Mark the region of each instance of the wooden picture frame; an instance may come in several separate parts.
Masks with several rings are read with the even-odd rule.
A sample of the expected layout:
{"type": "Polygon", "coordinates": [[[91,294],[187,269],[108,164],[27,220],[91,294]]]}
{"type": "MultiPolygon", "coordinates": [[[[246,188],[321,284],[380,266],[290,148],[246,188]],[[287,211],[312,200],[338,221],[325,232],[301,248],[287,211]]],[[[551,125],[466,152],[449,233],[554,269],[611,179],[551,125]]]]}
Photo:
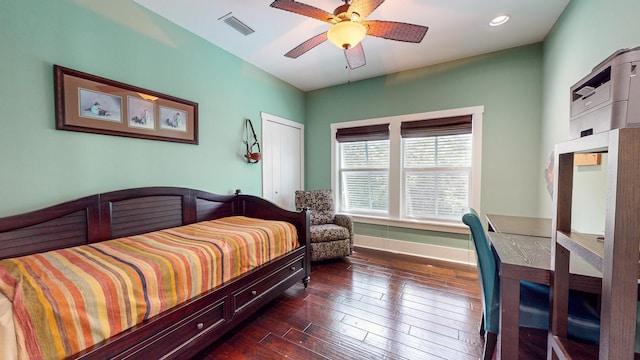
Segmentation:
{"type": "Polygon", "coordinates": [[[54,78],[56,129],[110,135],[193,144],[198,144],[198,103],[167,95],[56,65],[54,65],[54,78]]]}

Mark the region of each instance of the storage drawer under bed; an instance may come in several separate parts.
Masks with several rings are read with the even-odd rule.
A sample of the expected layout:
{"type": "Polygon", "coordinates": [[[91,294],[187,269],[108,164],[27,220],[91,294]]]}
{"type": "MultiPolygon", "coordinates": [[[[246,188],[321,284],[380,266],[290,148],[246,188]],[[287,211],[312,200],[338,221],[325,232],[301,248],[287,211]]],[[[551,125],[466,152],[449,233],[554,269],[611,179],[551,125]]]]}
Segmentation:
{"type": "MultiPolygon", "coordinates": [[[[166,329],[160,333],[154,340],[130,349],[123,354],[116,356],[119,359],[147,359],[151,356],[160,359],[175,358],[177,350],[179,352],[184,345],[200,337],[207,335],[227,322],[226,315],[226,308],[228,304],[228,297],[225,296],[215,303],[195,312],[183,320],[172,326],[172,329],[166,329]],[[153,354],[149,353],[149,348],[153,348],[153,354]]],[[[196,302],[189,307],[195,308],[197,304],[196,302]]]]}
{"type": "Polygon", "coordinates": [[[301,271],[304,271],[304,257],[299,257],[289,263],[266,278],[255,282],[241,289],[232,295],[233,303],[233,308],[234,314],[255,301],[268,294],[274,287],[292,277],[301,271]]]}

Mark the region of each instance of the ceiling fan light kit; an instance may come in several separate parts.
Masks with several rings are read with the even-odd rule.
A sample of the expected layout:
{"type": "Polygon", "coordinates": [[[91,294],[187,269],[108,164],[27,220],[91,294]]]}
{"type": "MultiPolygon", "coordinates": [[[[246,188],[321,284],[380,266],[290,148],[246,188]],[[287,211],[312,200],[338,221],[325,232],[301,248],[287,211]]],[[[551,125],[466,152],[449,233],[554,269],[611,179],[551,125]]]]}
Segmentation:
{"type": "Polygon", "coordinates": [[[421,43],[429,27],[399,22],[374,20],[363,20],[382,4],[386,0],[341,0],[345,3],[339,6],[331,13],[306,4],[291,0],[276,0],[269,6],[313,18],[331,24],[331,28],[327,31],[312,37],[285,54],[286,57],[296,58],[319,45],[327,40],[343,49],[349,68],[354,69],[366,64],[364,53],[361,42],[364,37],[368,35],[386,39],[412,43],[421,43]]]}
{"type": "Polygon", "coordinates": [[[328,30],[327,35],[328,40],[339,48],[345,49],[349,49],[357,45],[366,35],[367,29],[360,23],[352,21],[343,21],[334,25],[328,30]]]}

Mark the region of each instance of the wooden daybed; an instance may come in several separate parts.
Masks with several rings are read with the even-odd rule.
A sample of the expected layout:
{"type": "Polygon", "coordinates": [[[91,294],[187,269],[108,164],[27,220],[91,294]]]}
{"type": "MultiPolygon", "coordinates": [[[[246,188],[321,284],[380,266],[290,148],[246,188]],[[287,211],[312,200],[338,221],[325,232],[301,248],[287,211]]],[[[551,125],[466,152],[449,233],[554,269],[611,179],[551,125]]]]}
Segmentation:
{"type": "Polygon", "coordinates": [[[300,246],[289,252],[237,278],[151,318],[73,356],[78,359],[133,358],[190,358],[301,279],[306,287],[310,277],[309,215],[307,211],[297,213],[284,210],[261,198],[237,193],[233,195],[218,195],[193,189],[170,187],[150,187],[122,190],[89,196],[36,211],[0,219],[0,259],[10,258],[52,250],[105,241],[203,221],[237,215],[270,220],[282,220],[295,225],[300,246]]]}

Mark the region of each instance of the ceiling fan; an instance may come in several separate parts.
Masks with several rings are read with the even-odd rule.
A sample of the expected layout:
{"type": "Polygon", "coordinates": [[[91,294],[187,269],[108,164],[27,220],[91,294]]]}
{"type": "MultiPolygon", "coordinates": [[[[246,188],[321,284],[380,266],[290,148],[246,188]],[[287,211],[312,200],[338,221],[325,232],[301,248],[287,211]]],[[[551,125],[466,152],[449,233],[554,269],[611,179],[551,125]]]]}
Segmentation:
{"type": "Polygon", "coordinates": [[[269,6],[279,9],[310,17],[332,24],[330,29],[307,40],[286,53],[285,57],[296,58],[324,42],[328,40],[343,49],[349,68],[355,69],[366,64],[363,48],[360,41],[367,35],[393,40],[415,43],[421,42],[429,27],[399,22],[372,20],[363,20],[386,0],[352,0],[350,4],[348,0],[341,0],[345,3],[339,6],[331,13],[325,11],[309,5],[291,0],[276,0],[269,6]]]}

